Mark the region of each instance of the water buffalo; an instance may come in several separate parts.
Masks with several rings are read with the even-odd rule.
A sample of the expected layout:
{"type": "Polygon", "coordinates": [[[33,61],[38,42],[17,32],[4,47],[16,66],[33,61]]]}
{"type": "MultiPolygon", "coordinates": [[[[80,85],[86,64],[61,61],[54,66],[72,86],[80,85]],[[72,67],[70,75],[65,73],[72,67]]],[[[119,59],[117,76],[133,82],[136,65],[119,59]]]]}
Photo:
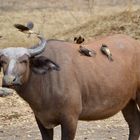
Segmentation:
{"type": "Polygon", "coordinates": [[[117,113],[121,110],[125,119],[128,123],[130,132],[129,135],[129,140],[138,140],[140,133],[140,114],[139,110],[140,104],[140,42],[125,35],[113,35],[97,39],[87,45],[88,48],[94,49],[97,53],[96,57],[90,57],[84,56],[79,53],[79,45],[67,42],[56,40],[50,40],[46,41],[43,37],[38,38],[42,41],[37,45],[29,49],[20,47],[16,48],[7,48],[0,50],[0,64],[4,71],[3,86],[9,86],[14,87],[17,92],[24,100],[28,102],[34,113],[37,123],[42,135],[42,140],[53,140],[53,128],[58,125],[61,125],[62,136],[61,140],[74,140],[78,120],[98,120],[107,118],[117,113]],[[107,57],[101,53],[100,48],[101,44],[106,44],[109,48],[112,54],[114,61],[109,61],[107,57]]]}

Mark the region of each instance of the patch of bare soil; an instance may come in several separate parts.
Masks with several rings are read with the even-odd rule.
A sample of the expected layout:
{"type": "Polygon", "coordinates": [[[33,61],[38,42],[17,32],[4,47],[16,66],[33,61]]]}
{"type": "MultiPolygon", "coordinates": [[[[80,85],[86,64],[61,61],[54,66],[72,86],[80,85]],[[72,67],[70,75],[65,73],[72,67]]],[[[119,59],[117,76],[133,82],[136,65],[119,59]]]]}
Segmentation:
{"type": "MultiPolygon", "coordinates": [[[[15,93],[14,96],[10,96],[5,98],[0,98],[0,111],[1,109],[0,116],[0,140],[41,140],[41,138],[39,130],[35,122],[34,116],[28,105],[18,96],[15,93]]],[[[99,121],[83,122],[79,121],[75,140],[94,140],[92,139],[99,140],[127,140],[128,136],[128,128],[126,123],[123,118],[121,112],[113,117],[108,119],[99,121]]],[[[55,128],[55,140],[59,140],[60,138],[60,126],[59,126],[55,128]]]]}

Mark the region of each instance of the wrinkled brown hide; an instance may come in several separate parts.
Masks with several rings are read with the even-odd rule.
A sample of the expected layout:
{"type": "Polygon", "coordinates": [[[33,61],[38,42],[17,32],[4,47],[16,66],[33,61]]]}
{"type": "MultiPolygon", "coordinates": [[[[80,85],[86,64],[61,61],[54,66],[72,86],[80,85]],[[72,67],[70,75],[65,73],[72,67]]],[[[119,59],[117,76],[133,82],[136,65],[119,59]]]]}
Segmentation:
{"type": "Polygon", "coordinates": [[[62,140],[73,140],[74,138],[78,119],[79,120],[95,120],[104,119],[113,115],[117,113],[122,110],[124,116],[130,128],[130,133],[129,140],[138,140],[140,132],[140,114],[136,104],[140,105],[140,92],[139,94],[140,86],[140,42],[133,39],[127,36],[123,35],[116,35],[97,39],[87,45],[87,47],[92,49],[96,51],[97,53],[96,57],[88,57],[81,55],[78,51],[79,49],[79,45],[61,41],[53,40],[48,41],[47,48],[42,55],[55,62],[60,66],[61,70],[59,71],[50,71],[44,75],[40,75],[35,73],[30,69],[29,80],[17,90],[19,95],[25,99],[29,104],[33,110],[36,117],[37,122],[41,131],[43,140],[52,140],[53,134],[53,129],[56,125],[60,124],[62,128],[62,140]],[[109,48],[113,56],[114,61],[109,61],[105,55],[100,52],[100,48],[102,44],[106,44],[109,48]]]}

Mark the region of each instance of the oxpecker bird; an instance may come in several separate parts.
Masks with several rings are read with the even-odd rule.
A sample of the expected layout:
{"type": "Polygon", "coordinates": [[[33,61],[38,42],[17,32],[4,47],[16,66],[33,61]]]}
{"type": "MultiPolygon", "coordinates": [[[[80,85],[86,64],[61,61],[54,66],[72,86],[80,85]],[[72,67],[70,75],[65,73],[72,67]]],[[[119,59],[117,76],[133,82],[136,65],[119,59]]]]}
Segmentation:
{"type": "Polygon", "coordinates": [[[34,26],[33,22],[28,22],[26,26],[21,24],[14,24],[14,27],[18,29],[20,31],[24,33],[29,35],[30,36],[32,34],[39,34],[33,31],[32,30],[34,26]]]}
{"type": "Polygon", "coordinates": [[[87,56],[92,57],[96,55],[96,52],[94,50],[86,48],[80,45],[80,47],[79,51],[82,55],[86,55],[87,56]]]}
{"type": "Polygon", "coordinates": [[[79,36],[80,37],[74,37],[74,42],[77,44],[82,44],[85,40],[83,37],[79,36]]]}
{"type": "Polygon", "coordinates": [[[100,49],[103,54],[107,56],[110,61],[113,61],[112,55],[107,45],[103,44],[102,43],[101,49],[100,49]]]}

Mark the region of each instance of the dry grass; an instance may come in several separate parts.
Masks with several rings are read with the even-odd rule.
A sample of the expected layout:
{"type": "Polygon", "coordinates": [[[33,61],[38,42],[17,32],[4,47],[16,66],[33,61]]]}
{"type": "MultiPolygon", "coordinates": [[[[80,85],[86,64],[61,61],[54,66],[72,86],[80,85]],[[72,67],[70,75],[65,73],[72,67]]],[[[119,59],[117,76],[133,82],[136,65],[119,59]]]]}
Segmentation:
{"type": "Polygon", "coordinates": [[[122,12],[112,15],[106,16],[102,16],[95,18],[97,19],[92,18],[86,23],[75,28],[71,30],[69,30],[58,35],[63,36],[64,39],[67,39],[67,37],[65,37],[65,35],[70,36],[72,36],[76,34],[83,34],[87,39],[87,40],[91,39],[96,36],[106,35],[111,34],[121,33],[122,34],[126,34],[133,37],[137,39],[140,39],[140,10],[137,10],[130,13],[127,11],[122,12]]]}
{"type": "MultiPolygon", "coordinates": [[[[28,47],[32,45],[37,41],[35,37],[27,38],[27,36],[26,35],[22,33],[17,31],[13,26],[14,23],[21,23],[26,24],[29,20],[34,22],[35,24],[35,29],[37,32],[41,32],[45,37],[49,39],[52,38],[63,39],[67,40],[72,41],[74,36],[77,35],[83,35],[87,40],[97,35],[102,35],[107,34],[111,32],[120,33],[125,33],[133,36],[137,38],[139,38],[139,31],[135,29],[138,28],[139,16],[139,11],[133,12],[132,11],[130,15],[127,11],[122,13],[126,8],[111,7],[111,8],[106,7],[105,6],[103,11],[100,10],[99,7],[95,6],[92,10],[92,13],[89,13],[89,11],[85,11],[76,9],[72,10],[57,9],[52,11],[53,10],[47,9],[39,9],[22,11],[12,11],[10,12],[0,11],[0,35],[4,36],[0,40],[0,46],[1,48],[8,47],[17,47],[19,46],[28,47]],[[118,12],[122,12],[119,15],[118,12]],[[107,14],[109,16],[104,16],[107,14]]],[[[137,7],[132,9],[134,10],[138,8],[137,7]]]]}
{"type": "Polygon", "coordinates": [[[54,37],[55,39],[55,34],[57,34],[60,32],[62,32],[72,28],[80,24],[82,24],[86,21],[88,21],[84,18],[88,18],[88,14],[83,12],[79,12],[78,15],[78,17],[74,18],[73,14],[76,14],[73,12],[68,12],[61,10],[53,12],[44,10],[40,11],[41,10],[35,10],[30,13],[27,11],[23,12],[25,11],[7,13],[5,12],[1,14],[0,19],[0,35],[1,35],[5,36],[1,39],[0,47],[15,46],[20,46],[24,45],[23,46],[34,44],[32,43],[34,42],[30,43],[30,40],[34,41],[32,40],[35,40],[31,38],[29,39],[24,34],[17,31],[13,26],[14,23],[25,23],[29,21],[30,20],[34,22],[35,24],[35,29],[37,32],[41,32],[45,37],[50,38],[54,37]],[[79,20],[82,23],[78,23],[79,20]]]}

